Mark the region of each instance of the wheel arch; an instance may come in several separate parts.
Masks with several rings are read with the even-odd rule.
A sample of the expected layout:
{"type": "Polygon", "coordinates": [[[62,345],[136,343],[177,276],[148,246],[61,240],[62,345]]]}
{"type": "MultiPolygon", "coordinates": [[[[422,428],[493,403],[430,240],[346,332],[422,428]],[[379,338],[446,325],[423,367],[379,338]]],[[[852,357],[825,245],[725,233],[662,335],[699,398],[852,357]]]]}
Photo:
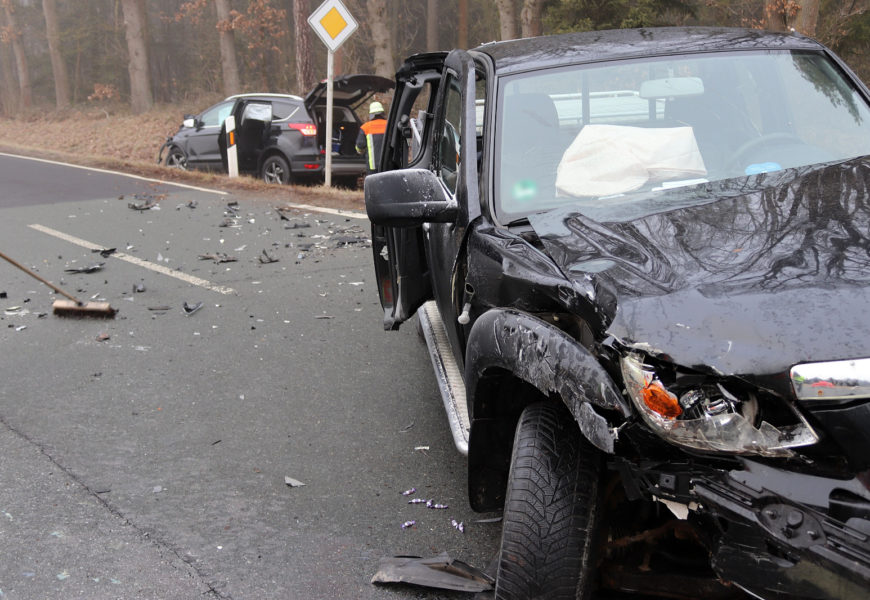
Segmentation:
{"type": "Polygon", "coordinates": [[[537,317],[511,309],[492,309],[477,319],[469,335],[466,355],[465,376],[471,421],[468,482],[470,504],[477,511],[498,509],[503,504],[515,428],[523,408],[533,402],[547,399],[564,403],[574,418],[582,435],[593,445],[606,453],[613,454],[615,437],[610,422],[599,412],[629,416],[631,411],[615,383],[593,355],[568,334],[537,317]]]}

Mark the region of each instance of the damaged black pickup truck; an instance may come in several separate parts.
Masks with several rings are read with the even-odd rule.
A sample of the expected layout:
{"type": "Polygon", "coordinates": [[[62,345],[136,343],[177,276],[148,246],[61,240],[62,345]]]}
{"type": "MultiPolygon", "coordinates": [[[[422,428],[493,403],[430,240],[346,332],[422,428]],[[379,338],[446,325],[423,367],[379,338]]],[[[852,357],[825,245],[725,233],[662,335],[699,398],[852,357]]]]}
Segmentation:
{"type": "Polygon", "coordinates": [[[374,258],[386,330],[417,314],[428,344],[456,444],[468,457],[468,494],[474,510],[505,510],[495,598],[588,598],[618,590],[671,598],[859,598],[870,595],[870,91],[830,50],[800,35],[729,29],[651,29],[586,33],[494,43],[469,51],[416,55],[400,67],[379,173],[365,180],[366,207],[373,226],[374,258]]]}

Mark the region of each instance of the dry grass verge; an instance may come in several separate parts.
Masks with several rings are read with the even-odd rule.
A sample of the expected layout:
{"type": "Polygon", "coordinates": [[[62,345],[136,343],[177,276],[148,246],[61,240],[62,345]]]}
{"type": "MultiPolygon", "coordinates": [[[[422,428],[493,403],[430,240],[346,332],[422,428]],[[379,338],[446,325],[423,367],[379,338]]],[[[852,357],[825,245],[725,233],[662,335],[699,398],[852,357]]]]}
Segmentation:
{"type": "Polygon", "coordinates": [[[252,198],[259,198],[271,202],[293,202],[341,209],[364,210],[363,192],[322,186],[282,186],[270,185],[251,177],[230,178],[222,174],[172,169],[157,164],[157,154],[164,139],[175,132],[181,120],[181,114],[176,107],[160,107],[141,115],[124,114],[124,110],[80,109],[25,119],[0,119],[0,151],[92,167],[114,170],[151,178],[231,191],[252,198]]]}

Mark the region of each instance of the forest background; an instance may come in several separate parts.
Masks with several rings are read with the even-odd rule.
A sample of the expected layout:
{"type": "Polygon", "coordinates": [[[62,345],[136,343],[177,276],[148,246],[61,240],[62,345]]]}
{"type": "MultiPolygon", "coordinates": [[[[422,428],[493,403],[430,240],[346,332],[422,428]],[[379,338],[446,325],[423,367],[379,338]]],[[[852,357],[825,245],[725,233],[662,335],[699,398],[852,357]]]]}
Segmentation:
{"type": "MultiPolygon", "coordinates": [[[[225,96],[241,92],[304,93],[325,76],[327,51],[306,22],[321,0],[0,0],[0,140],[26,137],[25,129],[14,124],[49,120],[55,122],[85,113],[93,119],[130,118],[156,116],[161,133],[149,142],[159,145],[186,113],[196,112],[225,96]]],[[[784,31],[792,28],[821,41],[845,59],[865,82],[870,80],[870,0],[342,0],[361,26],[336,54],[336,73],[374,73],[391,78],[403,58],[417,52],[473,47],[489,41],[575,31],[635,27],[698,25],[735,26],[784,31]]],[[[142,157],[155,149],[142,147],[142,157]]],[[[118,147],[115,154],[131,151],[118,147]]]]}

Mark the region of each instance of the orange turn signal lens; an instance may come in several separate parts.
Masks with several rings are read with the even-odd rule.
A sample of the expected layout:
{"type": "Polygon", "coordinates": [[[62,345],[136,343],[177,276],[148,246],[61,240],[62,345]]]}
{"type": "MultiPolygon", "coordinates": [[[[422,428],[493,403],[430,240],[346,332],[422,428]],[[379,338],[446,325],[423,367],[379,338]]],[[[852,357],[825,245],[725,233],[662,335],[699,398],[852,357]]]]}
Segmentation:
{"type": "Polygon", "coordinates": [[[641,396],[645,404],[649,409],[665,418],[674,419],[682,414],[682,409],[676,396],[664,389],[661,385],[656,382],[652,382],[641,390],[641,396]]]}

